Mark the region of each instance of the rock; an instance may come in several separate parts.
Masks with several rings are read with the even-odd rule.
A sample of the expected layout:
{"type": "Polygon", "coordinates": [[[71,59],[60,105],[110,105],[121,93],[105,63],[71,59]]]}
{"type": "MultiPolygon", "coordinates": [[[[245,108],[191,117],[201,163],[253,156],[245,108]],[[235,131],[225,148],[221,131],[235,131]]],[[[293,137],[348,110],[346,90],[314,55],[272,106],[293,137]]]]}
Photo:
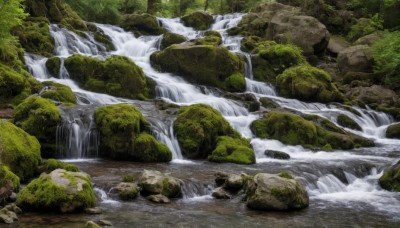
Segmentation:
{"type": "Polygon", "coordinates": [[[16,221],[18,221],[18,218],[16,214],[12,211],[10,211],[5,208],[1,209],[0,210],[0,223],[12,224],[13,223],[16,221]]]}
{"type": "Polygon", "coordinates": [[[391,191],[400,192],[400,161],[395,164],[395,165],[391,167],[380,177],[379,182],[380,186],[385,189],[389,191],[391,191]]]}
{"type": "Polygon", "coordinates": [[[40,145],[36,138],[30,135],[23,130],[17,127],[11,123],[0,119],[0,161],[2,164],[8,166],[11,172],[15,173],[19,177],[17,178],[9,173],[4,165],[2,167],[2,173],[5,173],[10,179],[12,183],[13,188],[16,190],[19,185],[17,180],[18,178],[22,181],[25,181],[32,177],[36,172],[37,167],[41,160],[40,149],[40,145]]]}
{"type": "Polygon", "coordinates": [[[164,71],[174,73],[183,77],[188,81],[202,85],[212,86],[233,92],[241,92],[246,90],[246,84],[244,76],[244,62],[240,57],[233,53],[222,47],[216,47],[208,45],[193,45],[193,43],[185,43],[183,44],[171,46],[162,51],[156,52],[151,55],[151,62],[154,67],[164,71]]]}
{"type": "Polygon", "coordinates": [[[173,177],[169,176],[158,171],[144,170],[139,178],[138,184],[141,188],[141,192],[145,195],[156,195],[160,194],[169,198],[175,198],[181,196],[181,187],[182,181],[173,177]]]}
{"type": "Polygon", "coordinates": [[[357,40],[352,44],[355,46],[360,45],[364,45],[371,46],[377,41],[383,38],[384,36],[382,32],[380,31],[378,31],[373,33],[362,37],[357,40]]]}
{"type": "Polygon", "coordinates": [[[172,158],[172,152],[165,145],[160,143],[151,135],[144,132],[149,129],[150,124],[143,116],[142,114],[135,106],[126,104],[116,104],[102,107],[96,110],[95,113],[94,118],[100,133],[100,155],[113,159],[124,160],[130,160],[144,162],[169,162],[172,158]]]}
{"type": "Polygon", "coordinates": [[[351,26],[351,29],[347,36],[348,40],[354,41],[362,37],[382,29],[381,25],[371,18],[358,18],[355,23],[351,26]]]}
{"type": "Polygon", "coordinates": [[[145,197],[149,200],[156,203],[162,203],[167,204],[165,203],[170,203],[170,202],[169,198],[163,195],[159,194],[155,195],[152,195],[145,197]]]}
{"type": "Polygon", "coordinates": [[[362,131],[362,129],[357,122],[356,122],[352,119],[346,115],[342,114],[341,114],[337,117],[337,121],[340,126],[348,128],[355,130],[362,131]]]}
{"type": "Polygon", "coordinates": [[[225,189],[231,191],[236,191],[242,188],[244,184],[244,181],[241,175],[237,175],[235,174],[218,172],[218,173],[215,174],[216,178],[217,179],[215,179],[217,186],[221,186],[225,189]]]}
{"type": "Polygon", "coordinates": [[[177,34],[168,32],[166,33],[165,33],[161,42],[161,50],[163,50],[168,47],[174,44],[179,44],[187,41],[187,40],[184,36],[177,34]]]}
{"type": "Polygon", "coordinates": [[[208,161],[219,162],[228,162],[240,164],[254,164],[256,160],[255,158],[255,154],[252,148],[251,149],[250,141],[246,139],[242,138],[234,138],[226,136],[221,136],[217,138],[217,143],[216,147],[208,157],[208,161]]]}
{"type": "Polygon", "coordinates": [[[58,57],[50,57],[46,62],[46,64],[45,64],[48,71],[52,76],[56,78],[60,78],[60,71],[62,60],[58,57]]]}
{"type": "Polygon", "coordinates": [[[324,71],[314,67],[307,65],[302,65],[298,66],[289,68],[277,77],[277,89],[280,95],[284,97],[293,98],[305,101],[321,102],[323,103],[332,102],[336,101],[339,102],[343,101],[343,96],[336,87],[333,83],[330,75],[324,71]]]}
{"type": "Polygon", "coordinates": [[[131,14],[127,15],[124,15],[121,20],[120,26],[125,30],[134,32],[137,35],[160,35],[165,32],[164,28],[160,27],[158,21],[156,17],[149,14],[131,14]]]}
{"type": "Polygon", "coordinates": [[[342,51],[349,47],[350,47],[350,45],[343,37],[339,36],[332,36],[329,41],[327,49],[330,52],[336,55],[340,53],[342,51]]]}
{"type": "Polygon", "coordinates": [[[365,45],[358,45],[356,46],[352,46],[346,49],[345,49],[338,54],[337,60],[338,66],[341,72],[344,74],[351,71],[354,72],[362,72],[371,73],[373,69],[372,70],[373,64],[373,59],[370,54],[369,51],[369,47],[365,45]]]}
{"type": "Polygon", "coordinates": [[[44,173],[49,173],[57,169],[64,169],[71,172],[79,172],[80,170],[76,165],[65,163],[55,159],[48,159],[46,160],[42,160],[42,161],[38,168],[38,172],[41,173],[46,172],[44,173]]]}
{"type": "Polygon", "coordinates": [[[213,190],[215,191],[212,192],[212,196],[217,199],[230,199],[233,197],[228,192],[223,189],[225,188],[220,187],[213,190]]]}
{"type": "Polygon", "coordinates": [[[126,201],[136,199],[139,194],[140,189],[139,189],[135,183],[131,183],[121,182],[123,183],[119,183],[115,188],[118,192],[120,199],[121,199],[126,201]]]}
{"type": "Polygon", "coordinates": [[[75,104],[77,103],[77,99],[75,95],[72,91],[70,87],[60,84],[49,81],[45,81],[47,82],[42,82],[44,89],[40,94],[41,97],[49,99],[58,102],[69,104],[75,104]]]}
{"type": "Polygon", "coordinates": [[[268,157],[270,157],[275,159],[288,160],[290,159],[290,155],[286,153],[281,151],[267,150],[263,153],[268,157]]]}
{"type": "Polygon", "coordinates": [[[400,139],[400,124],[392,124],[394,125],[390,125],[387,129],[386,132],[386,136],[387,138],[400,139]]]}
{"type": "MultiPolygon", "coordinates": [[[[56,133],[58,124],[61,122],[61,117],[60,112],[54,103],[47,99],[35,96],[30,96],[21,103],[15,108],[15,113],[13,122],[19,127],[28,133],[36,137],[39,141],[41,145],[41,150],[44,157],[54,157],[54,149],[56,145],[56,133]]],[[[56,96],[57,92],[52,93],[48,93],[49,96],[56,96]]]]}
{"type": "Polygon", "coordinates": [[[103,209],[99,207],[94,207],[92,208],[86,208],[85,211],[87,214],[94,214],[92,215],[97,214],[101,214],[103,213],[103,209]]]}
{"type": "Polygon", "coordinates": [[[13,192],[14,191],[18,191],[20,186],[20,181],[19,177],[14,174],[7,166],[0,163],[0,203],[1,203],[8,200],[11,196],[13,192]]]}
{"type": "Polygon", "coordinates": [[[217,147],[217,138],[220,136],[229,136],[237,139],[240,136],[221,115],[221,113],[208,105],[201,104],[197,104],[186,107],[182,107],[179,111],[178,117],[174,123],[174,131],[177,136],[177,139],[179,143],[183,154],[189,158],[205,158],[217,147]]]}
{"type": "Polygon", "coordinates": [[[93,34],[93,38],[99,43],[103,44],[106,50],[110,52],[115,50],[115,47],[112,41],[111,37],[104,33],[104,31],[96,26],[95,24],[91,23],[87,23],[87,26],[90,32],[91,31],[93,34]]]}
{"type": "Polygon", "coordinates": [[[101,228],[101,226],[100,226],[94,222],[93,221],[89,221],[82,227],[85,228],[101,228]]]}
{"type": "Polygon", "coordinates": [[[279,211],[296,210],[302,209],[308,207],[309,201],[308,193],[300,182],[296,180],[292,179],[284,178],[277,175],[265,173],[258,173],[252,180],[248,181],[246,191],[246,203],[248,207],[257,210],[275,210],[279,211]]]}
{"type": "Polygon", "coordinates": [[[102,226],[113,226],[113,225],[110,221],[106,220],[99,220],[97,223],[102,226]]]}
{"type": "Polygon", "coordinates": [[[227,93],[223,96],[230,99],[237,100],[242,102],[244,107],[246,107],[250,112],[254,112],[259,110],[260,108],[260,104],[257,100],[256,96],[254,94],[250,93],[236,94],[238,93],[227,93]]]}
{"type": "Polygon", "coordinates": [[[192,27],[197,30],[207,30],[211,25],[214,21],[213,17],[209,14],[205,12],[198,11],[193,13],[192,13],[181,18],[181,19],[185,26],[192,27]]]}
{"type": "Polygon", "coordinates": [[[278,103],[271,99],[267,97],[261,97],[263,98],[259,98],[261,99],[259,100],[261,104],[264,108],[271,109],[279,108],[281,106],[278,103]]]}
{"type": "Polygon", "coordinates": [[[91,184],[89,175],[82,172],[71,172],[61,169],[57,169],[48,174],[44,173],[38,178],[29,183],[19,194],[17,202],[17,205],[25,209],[29,210],[52,211],[56,210],[62,213],[74,212],[93,207],[96,202],[96,196],[91,184]]]}
{"type": "Polygon", "coordinates": [[[346,93],[346,97],[348,97],[362,104],[375,105],[383,103],[393,104],[398,102],[399,98],[397,94],[392,90],[386,88],[382,86],[376,85],[374,85],[370,87],[358,87],[352,88],[348,91],[346,93]]]}
{"type": "Polygon", "coordinates": [[[220,33],[216,31],[210,30],[204,33],[205,37],[201,38],[195,40],[195,44],[198,45],[207,45],[218,46],[222,44],[222,38],[220,33]]]}

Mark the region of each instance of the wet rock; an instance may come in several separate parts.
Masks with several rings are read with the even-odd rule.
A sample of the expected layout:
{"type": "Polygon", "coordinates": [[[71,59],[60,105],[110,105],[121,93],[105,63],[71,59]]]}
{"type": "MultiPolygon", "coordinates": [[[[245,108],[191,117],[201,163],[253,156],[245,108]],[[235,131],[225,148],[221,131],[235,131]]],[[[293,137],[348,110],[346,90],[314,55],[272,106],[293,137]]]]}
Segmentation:
{"type": "Polygon", "coordinates": [[[113,225],[110,221],[106,220],[100,220],[96,223],[102,226],[113,226],[113,225]]]}
{"type": "Polygon", "coordinates": [[[261,99],[259,100],[261,104],[264,108],[271,109],[279,108],[281,106],[278,103],[271,99],[266,97],[261,97],[263,98],[259,98],[261,99]]]}
{"type": "Polygon", "coordinates": [[[275,158],[275,159],[288,160],[290,159],[290,155],[286,153],[281,151],[267,150],[263,153],[268,157],[275,158]]]}
{"type": "Polygon", "coordinates": [[[391,191],[400,192],[400,161],[395,164],[395,165],[391,167],[387,170],[386,171],[379,180],[379,183],[381,187],[389,191],[391,191]]]}
{"type": "Polygon", "coordinates": [[[0,109],[0,119],[12,119],[14,115],[14,113],[13,109],[9,108],[5,108],[7,109],[0,109]]]}
{"type": "Polygon", "coordinates": [[[169,176],[158,171],[146,170],[141,173],[139,178],[139,182],[138,184],[141,188],[141,192],[145,195],[158,195],[160,194],[169,198],[175,198],[181,196],[181,189],[182,181],[176,178],[169,176]]]}
{"type": "Polygon", "coordinates": [[[213,17],[209,14],[205,12],[198,11],[183,17],[181,19],[183,22],[185,26],[192,27],[197,30],[207,30],[211,25],[214,21],[213,17]]]}
{"type": "Polygon", "coordinates": [[[165,33],[161,42],[161,50],[162,50],[174,44],[179,44],[184,42],[188,40],[183,36],[178,34],[168,32],[166,33],[165,33]]]}
{"type": "Polygon", "coordinates": [[[337,60],[338,66],[341,72],[344,74],[348,72],[363,72],[370,73],[372,72],[373,60],[369,52],[369,47],[365,45],[355,45],[357,46],[352,46],[341,51],[338,55],[337,60]]]}
{"type": "Polygon", "coordinates": [[[386,133],[386,137],[389,138],[400,139],[400,124],[395,124],[391,125],[387,128],[386,133]]]}
{"type": "Polygon", "coordinates": [[[139,196],[139,189],[135,183],[131,183],[124,182],[120,183],[115,187],[119,195],[120,199],[125,200],[131,200],[137,198],[138,194],[139,196]]]}
{"type": "Polygon", "coordinates": [[[101,214],[103,213],[103,209],[99,207],[95,207],[91,208],[86,208],[85,211],[87,214],[101,214]]]}
{"type": "Polygon", "coordinates": [[[227,190],[236,191],[242,188],[244,183],[244,182],[241,176],[239,175],[229,173],[225,173],[219,172],[215,174],[216,178],[215,180],[217,185],[222,187],[227,190]]]}
{"type": "Polygon", "coordinates": [[[84,228],[101,228],[101,226],[92,221],[88,221],[83,227],[84,228]]]}
{"type": "Polygon", "coordinates": [[[121,20],[120,26],[125,29],[125,30],[134,32],[137,35],[159,35],[165,32],[164,28],[160,27],[158,21],[156,17],[149,14],[128,14],[130,15],[125,15],[121,20]]]}
{"type": "Polygon", "coordinates": [[[380,39],[384,38],[383,37],[383,33],[380,31],[378,31],[373,33],[362,37],[357,40],[352,44],[355,45],[366,45],[370,46],[380,39]]]}
{"type": "Polygon", "coordinates": [[[343,37],[339,36],[332,36],[329,41],[327,49],[330,52],[336,55],[338,54],[345,49],[349,47],[350,47],[350,45],[343,37]]]}
{"type": "Polygon", "coordinates": [[[278,175],[265,173],[259,173],[251,180],[247,181],[246,188],[246,203],[248,207],[257,210],[273,210],[282,211],[302,209],[308,207],[309,201],[308,193],[300,182],[294,179],[285,178],[278,175]]]}
{"type": "Polygon", "coordinates": [[[251,146],[250,140],[243,138],[238,137],[234,138],[226,136],[221,136],[217,138],[217,143],[216,147],[208,157],[208,161],[219,162],[227,162],[239,164],[254,164],[256,160],[254,151],[251,146]]]}
{"type": "Polygon", "coordinates": [[[16,204],[12,203],[13,204],[9,204],[4,207],[5,210],[11,211],[17,214],[21,214],[22,212],[22,211],[16,204]]]}
{"type": "Polygon", "coordinates": [[[151,195],[147,197],[146,198],[151,201],[157,203],[162,203],[166,204],[171,202],[170,201],[169,198],[163,195],[159,194],[155,195],[151,195]]]}
{"type": "Polygon", "coordinates": [[[343,127],[349,128],[355,130],[361,131],[362,129],[357,122],[356,122],[352,119],[346,115],[342,114],[340,114],[337,119],[338,124],[343,127]]]}
{"type": "Polygon", "coordinates": [[[346,96],[358,102],[358,103],[371,105],[376,104],[374,105],[385,103],[392,104],[397,102],[400,100],[398,96],[393,90],[385,88],[385,87],[377,85],[372,85],[374,86],[366,87],[358,87],[352,88],[346,92],[346,96]]]}
{"type": "Polygon", "coordinates": [[[220,187],[217,188],[213,190],[215,191],[212,192],[212,196],[217,199],[228,199],[232,198],[231,194],[227,192],[224,188],[220,187]]]}
{"type": "Polygon", "coordinates": [[[257,99],[254,94],[248,93],[239,94],[235,93],[228,93],[223,96],[230,99],[232,99],[237,100],[242,102],[245,107],[251,112],[254,112],[259,110],[260,108],[260,102],[257,101],[257,99]]]}

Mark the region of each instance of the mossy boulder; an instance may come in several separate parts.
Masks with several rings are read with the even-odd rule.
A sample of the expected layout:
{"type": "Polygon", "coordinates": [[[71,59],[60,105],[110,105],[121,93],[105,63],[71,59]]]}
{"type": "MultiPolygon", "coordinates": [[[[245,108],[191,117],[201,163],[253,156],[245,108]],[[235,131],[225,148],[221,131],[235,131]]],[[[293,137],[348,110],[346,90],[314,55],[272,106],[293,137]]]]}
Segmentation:
{"type": "Polygon", "coordinates": [[[42,83],[45,88],[45,89],[40,95],[41,97],[49,99],[58,102],[70,104],[75,104],[77,103],[77,99],[70,87],[58,83],[50,82],[52,81],[48,81],[42,83]]]}
{"type": "Polygon", "coordinates": [[[149,96],[151,88],[149,89],[151,83],[147,80],[142,69],[131,60],[129,58],[121,56],[113,56],[103,61],[93,58],[76,54],[65,60],[65,66],[68,71],[70,78],[76,81],[88,90],[101,93],[106,93],[114,96],[123,97],[134,99],[144,99],[149,96]]]}
{"type": "Polygon", "coordinates": [[[220,33],[216,31],[211,30],[204,32],[204,37],[202,38],[196,39],[195,42],[196,45],[207,45],[218,46],[222,44],[222,37],[220,33]]]}
{"type": "Polygon", "coordinates": [[[181,108],[179,111],[178,117],[174,123],[174,130],[183,153],[187,158],[205,158],[213,152],[217,145],[217,140],[219,136],[229,136],[235,138],[240,138],[239,133],[234,130],[218,111],[211,107],[203,104],[197,104],[181,108]]]}
{"type": "Polygon", "coordinates": [[[240,138],[233,138],[225,136],[222,136],[217,139],[217,145],[208,158],[209,161],[218,162],[227,162],[241,164],[253,164],[256,162],[254,150],[251,147],[249,140],[240,138]]]}
{"type": "Polygon", "coordinates": [[[395,124],[391,125],[387,128],[386,133],[386,137],[389,138],[400,139],[400,124],[395,124]]]}
{"type": "Polygon", "coordinates": [[[12,172],[7,166],[0,163],[0,202],[4,202],[6,200],[10,197],[12,193],[18,191],[20,186],[20,181],[19,177],[12,172]]]}
{"type": "Polygon", "coordinates": [[[92,23],[88,23],[87,26],[90,32],[94,33],[93,34],[94,39],[99,43],[103,44],[106,50],[109,51],[114,51],[115,49],[115,47],[112,41],[111,37],[104,33],[104,31],[99,28],[94,24],[92,23]]]}
{"type": "Polygon", "coordinates": [[[246,203],[249,208],[257,210],[276,211],[285,211],[302,209],[308,207],[309,203],[309,197],[307,192],[303,185],[298,180],[286,178],[275,174],[259,173],[246,182],[246,198],[245,196],[246,203]]]}
{"type": "Polygon", "coordinates": [[[165,33],[161,42],[161,50],[162,50],[174,44],[179,44],[184,42],[188,40],[183,36],[178,34],[168,32],[166,33],[165,33]]]}
{"type": "Polygon", "coordinates": [[[56,135],[57,127],[61,120],[60,112],[54,103],[47,99],[35,96],[30,96],[15,108],[15,115],[13,121],[16,125],[22,128],[23,130],[36,137],[39,141],[41,143],[43,156],[51,156],[56,151],[53,151],[56,143],[56,135]]]}
{"type": "Polygon", "coordinates": [[[374,146],[373,142],[369,140],[345,131],[326,119],[315,116],[309,116],[305,119],[299,116],[289,113],[273,111],[267,114],[261,119],[254,121],[251,125],[251,130],[257,137],[262,138],[275,139],[290,145],[302,145],[308,148],[328,150],[335,149],[351,149],[355,147],[365,147],[374,146]]]}
{"type": "Polygon", "coordinates": [[[0,100],[5,100],[10,99],[22,93],[24,90],[26,86],[26,81],[24,76],[6,65],[0,64],[0,100]]]}
{"type": "Polygon", "coordinates": [[[17,204],[25,210],[51,211],[52,212],[56,211],[64,213],[80,211],[95,206],[96,200],[96,196],[94,191],[88,174],[81,172],[71,172],[61,169],[57,169],[48,174],[44,173],[38,178],[29,183],[18,195],[17,204]]]}
{"type": "Polygon", "coordinates": [[[343,96],[336,87],[333,83],[330,75],[324,71],[320,69],[307,65],[301,65],[286,69],[284,72],[277,77],[277,89],[280,95],[286,97],[298,99],[304,101],[309,101],[320,102],[324,103],[337,101],[338,102],[343,102],[343,96]]]}
{"type": "Polygon", "coordinates": [[[205,12],[202,12],[199,11],[192,13],[181,18],[181,19],[185,26],[192,27],[197,30],[207,30],[211,25],[214,21],[213,17],[209,14],[205,12]]]}
{"type": "Polygon", "coordinates": [[[171,46],[162,51],[156,52],[151,55],[151,62],[153,66],[163,71],[174,73],[183,77],[188,81],[202,85],[212,86],[228,90],[232,92],[241,92],[245,90],[244,69],[244,62],[240,57],[230,52],[226,48],[220,47],[216,47],[208,45],[196,45],[185,43],[187,44],[175,45],[171,46]]]}
{"type": "Polygon", "coordinates": [[[117,192],[120,199],[126,201],[132,200],[138,197],[140,190],[137,185],[137,184],[134,183],[122,182],[115,187],[115,191],[117,192]]]}
{"type": "Polygon", "coordinates": [[[62,62],[62,60],[58,57],[51,57],[50,59],[49,57],[45,64],[48,71],[53,77],[59,78],[60,74],[60,70],[62,62]]]}
{"type": "Polygon", "coordinates": [[[41,159],[40,150],[40,145],[36,138],[30,135],[23,130],[17,127],[11,123],[0,119],[0,159],[1,163],[8,166],[13,173],[14,173],[19,177],[21,181],[25,181],[32,177],[36,172],[37,167],[40,163],[41,159]]]}
{"type": "Polygon", "coordinates": [[[120,26],[124,29],[128,31],[134,32],[137,36],[144,35],[160,35],[165,32],[165,29],[161,27],[160,26],[156,17],[149,14],[131,14],[127,15],[124,15],[121,20],[120,26]]]}
{"type": "Polygon", "coordinates": [[[259,101],[261,104],[261,106],[267,109],[273,109],[278,108],[281,106],[278,103],[271,99],[267,97],[263,97],[259,99],[259,101]]]}
{"type": "Polygon", "coordinates": [[[74,172],[79,172],[80,170],[76,165],[65,163],[55,159],[45,159],[47,160],[42,160],[41,164],[38,167],[38,173],[49,173],[57,169],[63,169],[67,171],[74,172]]]}
{"type": "Polygon", "coordinates": [[[181,196],[181,189],[182,181],[178,179],[162,173],[158,171],[148,170],[144,170],[140,175],[138,184],[141,188],[141,193],[146,196],[152,195],[156,195],[160,194],[169,198],[176,198],[181,196]]]}
{"type": "Polygon", "coordinates": [[[343,74],[350,72],[359,72],[372,73],[374,61],[371,55],[369,50],[369,46],[365,45],[355,45],[357,46],[352,46],[341,51],[338,55],[337,60],[338,66],[340,70],[343,74]]]}
{"type": "Polygon", "coordinates": [[[48,57],[54,54],[54,41],[50,34],[49,27],[49,23],[48,19],[43,17],[33,19],[29,20],[25,20],[21,25],[13,29],[13,34],[19,38],[20,43],[25,50],[27,52],[36,54],[48,57]]]}
{"type": "Polygon", "coordinates": [[[391,167],[380,177],[379,182],[380,186],[385,189],[389,191],[391,191],[400,192],[400,161],[395,164],[395,165],[391,167]]]}
{"type": "Polygon", "coordinates": [[[172,153],[167,147],[159,142],[152,136],[146,133],[150,126],[148,121],[143,116],[139,110],[135,106],[126,104],[120,104],[116,105],[105,106],[96,110],[95,115],[95,121],[100,132],[100,154],[106,157],[123,160],[123,159],[146,162],[169,162],[172,158],[172,153]]]}
{"type": "Polygon", "coordinates": [[[280,151],[270,150],[266,150],[264,153],[266,156],[271,158],[284,160],[288,160],[290,159],[290,155],[284,152],[280,151]]]}
{"type": "Polygon", "coordinates": [[[357,122],[356,122],[352,119],[346,115],[342,114],[341,114],[337,117],[337,121],[340,126],[348,128],[355,130],[361,131],[362,129],[357,122]]]}

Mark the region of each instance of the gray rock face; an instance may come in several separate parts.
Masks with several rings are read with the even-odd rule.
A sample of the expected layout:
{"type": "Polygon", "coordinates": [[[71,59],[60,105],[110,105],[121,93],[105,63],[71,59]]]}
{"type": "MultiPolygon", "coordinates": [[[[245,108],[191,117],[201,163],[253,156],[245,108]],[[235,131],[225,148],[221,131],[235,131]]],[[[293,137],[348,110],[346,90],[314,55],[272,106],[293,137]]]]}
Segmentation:
{"type": "Polygon", "coordinates": [[[327,49],[330,52],[337,55],[338,54],[342,51],[350,46],[350,45],[343,37],[339,36],[332,36],[329,41],[327,49]]]}
{"type": "Polygon", "coordinates": [[[378,85],[374,85],[370,87],[356,87],[349,90],[346,94],[347,97],[351,97],[353,99],[366,104],[372,104],[389,103],[398,102],[399,98],[397,94],[392,90],[383,87],[378,85]]]}
{"type": "Polygon", "coordinates": [[[267,150],[264,152],[267,157],[271,157],[272,158],[286,160],[290,159],[290,155],[284,152],[271,150],[267,150]]]}
{"type": "Polygon", "coordinates": [[[236,174],[224,173],[219,172],[215,174],[216,178],[215,180],[218,186],[222,186],[223,188],[227,190],[234,191],[238,190],[242,188],[244,184],[243,178],[239,175],[236,174]]]}
{"type": "Polygon", "coordinates": [[[251,180],[247,182],[246,186],[246,197],[247,207],[258,210],[275,210],[279,211],[296,210],[308,207],[309,202],[309,198],[307,192],[300,182],[296,180],[292,179],[283,178],[277,175],[273,174],[263,173],[259,173],[251,180]]]}
{"type": "Polygon", "coordinates": [[[14,204],[10,204],[8,205],[7,205],[3,208],[0,211],[0,223],[4,223],[9,224],[13,223],[16,221],[18,221],[18,216],[16,215],[22,213],[22,210],[14,204]]]}
{"type": "Polygon", "coordinates": [[[123,200],[130,200],[134,199],[139,195],[139,191],[140,191],[138,187],[135,183],[121,182],[123,183],[119,183],[115,188],[118,193],[120,198],[123,200]]]}
{"type": "Polygon", "coordinates": [[[155,195],[151,195],[147,197],[147,199],[153,202],[158,203],[170,203],[170,202],[169,198],[163,195],[159,194],[155,195]]]}
{"type": "Polygon", "coordinates": [[[232,198],[231,194],[227,192],[224,188],[220,187],[217,188],[213,190],[215,191],[212,192],[212,196],[217,199],[228,199],[232,198]]]}
{"type": "Polygon", "coordinates": [[[139,178],[139,184],[138,184],[141,188],[141,192],[145,195],[156,195],[160,194],[165,196],[169,198],[173,198],[181,196],[181,187],[182,181],[173,177],[169,176],[158,171],[145,170],[139,178]]]}
{"type": "Polygon", "coordinates": [[[372,72],[373,60],[369,52],[369,47],[366,45],[355,45],[357,46],[352,46],[343,50],[339,53],[337,58],[338,66],[340,70],[342,73],[353,72],[364,72],[368,73],[372,72]]]}

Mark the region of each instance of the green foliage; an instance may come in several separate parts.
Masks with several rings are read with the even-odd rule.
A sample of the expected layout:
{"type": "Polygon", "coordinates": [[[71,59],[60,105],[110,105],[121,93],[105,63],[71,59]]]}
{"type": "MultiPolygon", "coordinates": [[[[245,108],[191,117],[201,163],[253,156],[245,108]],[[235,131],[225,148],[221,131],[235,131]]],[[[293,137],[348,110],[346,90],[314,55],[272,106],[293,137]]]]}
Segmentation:
{"type": "Polygon", "coordinates": [[[375,14],[371,19],[367,18],[360,18],[357,22],[357,23],[352,26],[350,31],[347,36],[347,40],[354,41],[366,35],[368,35],[378,30],[384,29],[383,28],[383,20],[380,16],[379,14],[375,14]]]}
{"type": "Polygon", "coordinates": [[[119,10],[122,1],[118,0],[65,0],[66,3],[85,20],[98,22],[101,23],[107,23],[116,24],[121,16],[119,10]]]}
{"type": "Polygon", "coordinates": [[[41,160],[40,151],[40,145],[36,138],[30,135],[21,129],[17,127],[11,123],[0,119],[0,159],[1,163],[8,166],[22,181],[26,181],[36,173],[37,167],[41,160]]]}
{"type": "Polygon", "coordinates": [[[0,63],[0,97],[5,98],[11,98],[16,96],[22,92],[23,91],[26,84],[25,79],[22,75],[13,70],[9,67],[0,63]]]}
{"type": "Polygon", "coordinates": [[[15,39],[11,34],[11,29],[15,27],[16,26],[21,24],[23,19],[28,15],[25,13],[21,4],[22,0],[1,0],[0,3],[0,47],[6,47],[11,44],[15,44],[15,39]]]}
{"type": "Polygon", "coordinates": [[[9,181],[10,182],[11,182],[13,190],[14,191],[18,191],[18,190],[20,186],[20,178],[13,173],[7,166],[0,163],[0,188],[5,187],[9,181]]]}
{"type": "Polygon", "coordinates": [[[222,136],[217,138],[217,144],[215,150],[214,149],[209,157],[208,155],[208,160],[215,162],[228,162],[240,164],[254,164],[256,159],[255,158],[255,154],[253,150],[250,145],[249,141],[247,139],[239,138],[233,138],[226,136],[222,136]]]}

